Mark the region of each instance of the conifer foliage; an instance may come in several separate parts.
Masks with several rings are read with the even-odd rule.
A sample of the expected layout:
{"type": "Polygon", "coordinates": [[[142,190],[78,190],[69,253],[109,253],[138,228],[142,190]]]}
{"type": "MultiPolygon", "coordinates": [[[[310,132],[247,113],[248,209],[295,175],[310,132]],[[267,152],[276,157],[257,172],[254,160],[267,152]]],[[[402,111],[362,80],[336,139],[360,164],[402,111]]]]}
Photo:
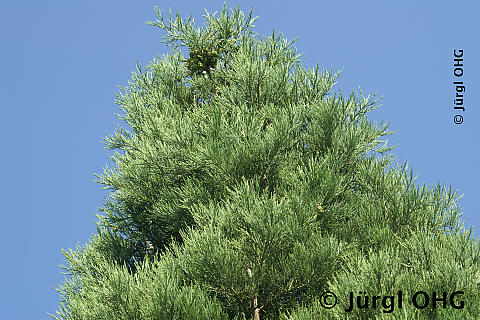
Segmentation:
{"type": "Polygon", "coordinates": [[[163,39],[172,51],[132,73],[132,81],[118,93],[118,104],[124,112],[120,117],[127,124],[105,138],[106,147],[116,151],[112,157],[116,168],[106,168],[97,180],[112,193],[101,209],[96,233],[87,245],[65,251],[67,280],[59,286],[61,305],[53,319],[107,319],[292,319],[480,319],[480,246],[461,224],[457,194],[442,186],[417,186],[411,170],[396,163],[384,139],[389,133],[387,124],[369,121],[366,114],[378,106],[378,101],[359,92],[346,97],[331,91],[339,74],[303,66],[292,41],[286,41],[280,33],[262,37],[253,32],[255,18],[237,9],[224,7],[218,14],[205,13],[205,25],[196,28],[193,19],[156,11],[158,19],[148,23],[165,31],[163,39]],[[380,307],[345,311],[348,307],[348,293],[362,291],[371,296],[396,294],[400,289],[405,297],[417,291],[434,292],[463,291],[464,308],[417,308],[406,301],[392,312],[380,307]],[[338,305],[331,309],[323,308],[320,297],[327,290],[338,296],[338,305]]]}

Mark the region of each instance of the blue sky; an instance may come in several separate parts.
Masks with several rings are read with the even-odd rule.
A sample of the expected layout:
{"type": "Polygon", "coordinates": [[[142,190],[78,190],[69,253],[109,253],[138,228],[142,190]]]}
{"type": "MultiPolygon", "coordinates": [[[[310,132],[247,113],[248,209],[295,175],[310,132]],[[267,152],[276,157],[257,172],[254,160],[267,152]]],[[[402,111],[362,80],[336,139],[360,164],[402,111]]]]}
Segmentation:
{"type": "MultiPolygon", "coordinates": [[[[113,114],[120,111],[114,102],[117,85],[126,85],[137,60],[143,65],[168,49],[160,43],[161,31],[143,22],[154,19],[154,7],[177,10],[184,16],[191,14],[200,22],[204,7],[211,11],[220,10],[223,1],[26,1],[7,1],[0,3],[1,69],[0,87],[2,122],[0,133],[3,140],[0,161],[2,172],[0,187],[2,222],[1,242],[3,282],[0,292],[0,307],[3,319],[48,319],[46,312],[54,313],[58,306],[58,293],[53,289],[64,277],[57,266],[63,263],[62,249],[85,243],[95,231],[95,213],[107,195],[93,179],[109,161],[101,142],[107,131],[112,132],[119,120],[113,114]]],[[[478,166],[480,129],[479,94],[480,76],[479,5],[472,1],[444,2],[438,1],[241,1],[226,1],[231,7],[239,4],[245,12],[254,7],[254,15],[258,16],[255,32],[265,35],[275,29],[290,39],[300,35],[296,45],[307,65],[343,71],[335,88],[346,94],[359,87],[365,92],[383,96],[383,107],[370,115],[370,119],[390,121],[390,130],[399,131],[388,139],[390,144],[399,144],[394,152],[399,162],[408,161],[420,183],[450,185],[464,194],[461,204],[465,216],[477,234],[480,230],[478,183],[480,176],[478,166]],[[462,79],[466,85],[464,123],[460,125],[453,124],[455,88],[453,84],[453,49],[464,49],[464,75],[462,79]]]]}

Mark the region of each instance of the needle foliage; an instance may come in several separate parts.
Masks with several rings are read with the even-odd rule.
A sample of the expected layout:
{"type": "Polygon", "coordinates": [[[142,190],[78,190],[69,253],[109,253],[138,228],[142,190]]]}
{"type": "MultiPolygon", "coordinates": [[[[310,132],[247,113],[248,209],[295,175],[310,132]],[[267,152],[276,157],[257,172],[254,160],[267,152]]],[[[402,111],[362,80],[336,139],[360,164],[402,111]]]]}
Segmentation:
{"type": "Polygon", "coordinates": [[[291,319],[480,319],[480,246],[461,222],[457,193],[443,186],[418,186],[407,165],[397,165],[385,138],[391,133],[386,123],[375,123],[367,118],[367,113],[379,106],[378,100],[359,92],[346,96],[331,91],[339,74],[304,66],[293,43],[276,32],[264,37],[253,33],[255,17],[238,9],[224,9],[214,14],[206,13],[204,25],[196,28],[193,19],[156,11],[158,18],[150,24],[164,31],[163,41],[172,51],[153,60],[143,69],[138,65],[128,85],[118,93],[117,102],[124,114],[119,115],[126,125],[105,138],[106,148],[116,151],[112,157],[115,166],[98,175],[98,182],[111,191],[98,216],[98,231],[86,245],[65,251],[67,280],[59,286],[61,301],[59,310],[52,318],[66,320],[117,319],[291,319]],[[347,311],[349,293],[363,291],[367,296],[396,294],[401,289],[404,295],[403,306],[389,313],[381,307],[347,311]],[[406,298],[419,290],[431,293],[463,291],[464,308],[444,307],[416,309],[406,298]],[[338,305],[330,310],[322,307],[320,297],[327,290],[338,296],[338,305]]]}

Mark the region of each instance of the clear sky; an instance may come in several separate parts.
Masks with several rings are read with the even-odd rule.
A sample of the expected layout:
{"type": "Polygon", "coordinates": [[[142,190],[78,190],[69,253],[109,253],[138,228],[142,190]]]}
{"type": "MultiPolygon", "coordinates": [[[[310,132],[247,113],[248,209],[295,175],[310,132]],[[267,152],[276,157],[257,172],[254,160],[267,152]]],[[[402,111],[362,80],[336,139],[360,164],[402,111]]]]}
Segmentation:
{"type": "MultiPolygon", "coordinates": [[[[1,267],[0,314],[2,319],[48,319],[47,313],[57,311],[59,296],[53,288],[64,278],[57,266],[63,263],[62,249],[85,243],[95,231],[95,213],[107,194],[99,185],[92,182],[94,173],[100,173],[109,160],[101,142],[107,131],[112,132],[119,120],[113,114],[120,111],[114,102],[117,85],[126,85],[137,60],[143,65],[168,49],[160,43],[161,31],[143,22],[155,19],[154,6],[179,11],[184,17],[192,14],[200,23],[204,8],[213,11],[221,9],[223,1],[114,1],[108,0],[58,1],[25,1],[3,0],[0,5],[0,66],[1,118],[0,135],[2,139],[0,158],[2,177],[0,185],[1,209],[1,267]]],[[[258,16],[256,32],[265,35],[275,29],[290,39],[300,36],[296,44],[307,65],[343,71],[336,88],[346,94],[359,87],[365,92],[384,96],[383,107],[370,115],[370,119],[390,121],[390,129],[399,131],[388,139],[390,144],[399,144],[394,151],[400,164],[407,160],[418,176],[418,182],[432,185],[438,182],[448,185],[464,194],[461,204],[465,216],[477,234],[480,230],[479,163],[480,41],[479,5],[473,1],[248,1],[226,1],[229,6],[240,5],[245,12],[254,7],[254,15],[258,16]],[[463,125],[453,124],[455,91],[453,69],[453,49],[464,49],[465,112],[463,125]]]]}

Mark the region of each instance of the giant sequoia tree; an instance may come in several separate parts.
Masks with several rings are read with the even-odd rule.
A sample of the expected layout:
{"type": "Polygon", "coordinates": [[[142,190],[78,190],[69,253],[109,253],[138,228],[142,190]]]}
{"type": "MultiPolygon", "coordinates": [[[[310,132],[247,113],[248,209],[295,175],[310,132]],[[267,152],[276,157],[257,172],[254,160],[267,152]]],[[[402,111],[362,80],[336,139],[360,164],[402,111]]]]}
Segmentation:
{"type": "Polygon", "coordinates": [[[204,27],[196,28],[192,20],[157,12],[158,19],[150,24],[164,30],[164,42],[172,48],[170,53],[133,72],[131,82],[117,95],[126,125],[105,138],[107,147],[117,151],[113,156],[115,168],[106,168],[97,180],[112,192],[99,214],[98,232],[85,246],[64,252],[67,262],[64,268],[69,277],[59,288],[61,303],[56,319],[355,319],[480,319],[480,247],[460,221],[458,195],[442,186],[417,186],[410,170],[395,163],[390,149],[382,140],[389,132],[386,124],[377,124],[367,119],[367,113],[378,106],[377,101],[360,93],[344,96],[331,90],[338,75],[304,67],[293,45],[276,33],[263,38],[252,32],[254,19],[240,10],[224,9],[219,14],[206,14],[204,27]],[[369,308],[349,307],[349,292],[365,301],[370,296],[369,308]],[[332,295],[322,295],[326,290],[337,294],[337,305],[329,310],[324,307],[336,301],[332,295]],[[417,307],[409,300],[418,291],[417,302],[417,307]],[[393,297],[377,299],[373,307],[374,295],[393,297]],[[403,295],[403,304],[399,305],[399,289],[403,295]]]}

